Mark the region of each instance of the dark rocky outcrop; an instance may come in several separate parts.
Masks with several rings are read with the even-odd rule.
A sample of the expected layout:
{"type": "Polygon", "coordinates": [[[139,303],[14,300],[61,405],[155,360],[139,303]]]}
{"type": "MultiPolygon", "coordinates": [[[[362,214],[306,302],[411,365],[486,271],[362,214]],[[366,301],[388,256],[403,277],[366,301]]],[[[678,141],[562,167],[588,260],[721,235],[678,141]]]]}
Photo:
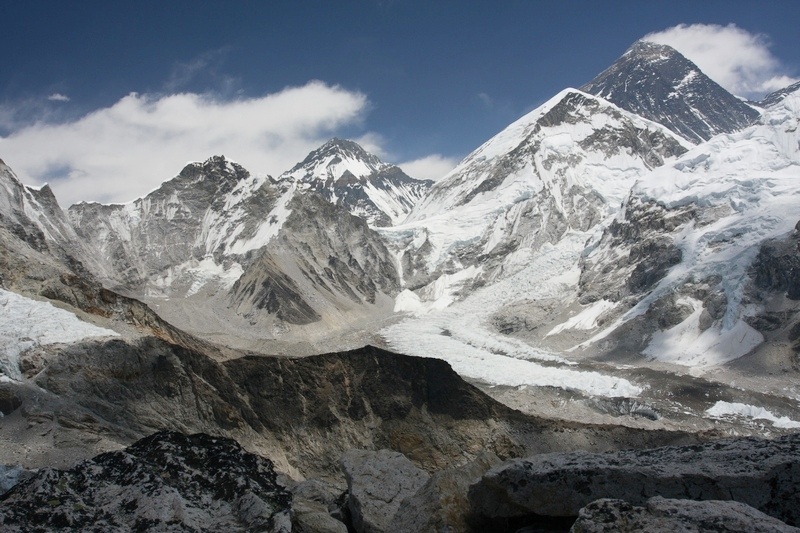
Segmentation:
{"type": "Polygon", "coordinates": [[[798,222],[796,229],[791,235],[784,239],[773,239],[763,242],[757,256],[751,268],[751,275],[757,288],[768,291],[785,293],[790,300],[800,300],[800,222],[798,222]]]}
{"type": "Polygon", "coordinates": [[[64,348],[52,357],[34,382],[47,391],[75,403],[101,420],[142,437],[160,429],[215,433],[235,438],[246,446],[267,455],[283,469],[307,476],[340,476],[339,460],[347,449],[391,449],[402,453],[420,467],[432,471],[467,463],[486,449],[504,458],[562,450],[585,448],[601,451],[624,446],[638,448],[663,444],[694,442],[698,439],[679,432],[638,430],[625,427],[556,422],[523,415],[489,398],[457,375],[448,364],[440,360],[405,356],[371,347],[345,352],[295,359],[277,357],[247,356],[220,362],[199,351],[150,337],[135,341],[115,340],[87,342],[64,348]]]}
{"type": "Polygon", "coordinates": [[[291,530],[290,519],[291,494],[278,484],[273,464],[268,460],[245,451],[233,440],[201,434],[189,435],[164,431],[141,440],[124,450],[102,454],[69,470],[43,469],[27,481],[19,484],[0,498],[0,524],[4,531],[44,531],[68,529],[86,531],[246,531],[287,532],[291,530]]]}
{"type": "Polygon", "coordinates": [[[691,62],[671,47],[645,41],[637,41],[615,63],[581,88],[586,92],[605,98],[622,108],[664,125],[694,143],[702,142],[719,133],[729,133],[742,129],[758,118],[759,112],[731,94],[708,77],[691,62]]]}
{"type": "Polygon", "coordinates": [[[581,510],[578,519],[571,529],[571,533],[706,533],[798,533],[800,529],[790,526],[743,503],[732,501],[700,501],[669,499],[654,496],[642,506],[634,506],[622,500],[602,499],[592,503],[581,510]]]}
{"type": "Polygon", "coordinates": [[[772,440],[749,438],[726,440],[686,447],[668,447],[639,451],[626,451],[597,454],[582,452],[542,455],[511,462],[491,470],[477,483],[470,488],[469,496],[471,504],[478,514],[501,523],[530,516],[575,517],[581,508],[600,498],[622,499],[633,505],[641,505],[654,495],[668,498],[702,500],[732,500],[744,503],[791,525],[800,525],[800,515],[796,497],[800,490],[800,434],[792,434],[772,440]]]}

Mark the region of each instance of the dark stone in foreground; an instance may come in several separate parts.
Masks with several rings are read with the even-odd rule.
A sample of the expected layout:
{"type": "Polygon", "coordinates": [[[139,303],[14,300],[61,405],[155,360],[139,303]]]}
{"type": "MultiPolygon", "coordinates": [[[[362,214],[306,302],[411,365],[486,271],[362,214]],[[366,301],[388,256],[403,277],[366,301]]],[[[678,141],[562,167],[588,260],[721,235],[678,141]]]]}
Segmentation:
{"type": "Polygon", "coordinates": [[[428,480],[430,476],[423,470],[418,468],[408,459],[400,453],[389,450],[370,451],[364,450],[350,450],[342,457],[342,466],[346,476],[350,495],[349,508],[352,518],[353,526],[358,533],[373,533],[393,531],[388,526],[404,499],[414,495],[428,480]]]}
{"type": "Polygon", "coordinates": [[[170,431],[162,431],[141,440],[121,451],[104,453],[69,470],[44,469],[26,482],[17,485],[0,499],[0,528],[4,531],[50,531],[64,528],[83,531],[243,531],[286,532],[291,531],[290,516],[291,494],[278,484],[271,461],[245,451],[234,440],[201,434],[188,436],[170,431]]]}
{"type": "Polygon", "coordinates": [[[791,525],[800,525],[800,507],[797,502],[800,491],[800,433],[769,440],[748,438],[719,441],[700,445],[605,453],[588,453],[584,452],[545,454],[513,461],[492,469],[470,488],[469,498],[473,509],[481,515],[490,519],[503,520],[530,515],[564,517],[578,515],[579,510],[593,501],[603,498],[620,499],[640,506],[653,496],[694,500],[732,500],[742,502],[791,525]]]}
{"type": "Polygon", "coordinates": [[[645,506],[638,507],[621,500],[603,499],[592,503],[581,510],[578,519],[571,529],[571,533],[635,533],[639,532],[658,533],[703,533],[707,532],[724,533],[788,533],[800,531],[743,503],[730,501],[699,501],[668,499],[656,497],[647,501],[645,506]]]}

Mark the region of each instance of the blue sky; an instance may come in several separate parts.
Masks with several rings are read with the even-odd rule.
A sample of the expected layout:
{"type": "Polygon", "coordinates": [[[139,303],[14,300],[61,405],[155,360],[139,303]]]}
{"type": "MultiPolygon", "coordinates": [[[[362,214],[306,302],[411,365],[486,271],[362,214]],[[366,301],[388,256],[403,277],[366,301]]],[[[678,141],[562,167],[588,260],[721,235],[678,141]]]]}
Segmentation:
{"type": "Polygon", "coordinates": [[[608,66],[637,39],[684,24],[683,32],[661,33],[666,42],[688,43],[727,84],[752,97],[772,86],[800,77],[800,2],[684,1],[403,1],[399,0],[216,2],[209,1],[67,2],[6,2],[0,42],[3,68],[0,81],[0,156],[29,184],[50,181],[63,205],[79,200],[124,201],[140,196],[178,172],[185,162],[223,153],[254,171],[279,175],[321,142],[334,135],[356,139],[388,161],[405,165],[421,177],[435,177],[512,121],[566,87],[582,85],[608,66]],[[743,58],[759,67],[744,75],[735,58],[743,58]],[[719,44],[704,53],[706,37],[719,44]]]}

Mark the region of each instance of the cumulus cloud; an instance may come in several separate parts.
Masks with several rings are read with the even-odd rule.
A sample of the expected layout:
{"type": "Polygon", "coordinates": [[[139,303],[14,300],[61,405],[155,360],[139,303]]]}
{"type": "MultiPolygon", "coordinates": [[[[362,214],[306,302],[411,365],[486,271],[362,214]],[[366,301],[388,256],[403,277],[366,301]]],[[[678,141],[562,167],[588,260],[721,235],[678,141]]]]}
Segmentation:
{"type": "Polygon", "coordinates": [[[204,160],[213,155],[224,155],[252,172],[278,174],[290,168],[344,126],[360,125],[369,104],[364,94],[315,81],[299,87],[292,87],[262,97],[225,100],[206,95],[184,93],[158,97],[131,93],[110,107],[97,110],[76,120],[58,124],[38,122],[21,128],[0,139],[0,155],[26,183],[38,184],[49,182],[61,204],[66,206],[79,201],[124,202],[142,196],[179,172],[184,162],[204,160]]]}
{"type": "Polygon", "coordinates": [[[693,62],[712,79],[734,94],[750,98],[760,99],[767,93],[784,87],[796,81],[777,58],[771,53],[769,40],[765,35],[751,33],[733,24],[725,26],[712,24],[682,24],[659,32],[649,34],[643,38],[650,41],[671,46],[693,62]]]}
{"type": "Polygon", "coordinates": [[[439,154],[433,154],[417,159],[401,163],[397,165],[409,176],[419,179],[439,180],[452,170],[453,170],[458,162],[456,159],[443,156],[439,154]]]}
{"type": "Polygon", "coordinates": [[[71,99],[67,96],[63,94],[59,93],[54,93],[47,97],[48,101],[65,102],[69,102],[70,100],[71,99]]]}

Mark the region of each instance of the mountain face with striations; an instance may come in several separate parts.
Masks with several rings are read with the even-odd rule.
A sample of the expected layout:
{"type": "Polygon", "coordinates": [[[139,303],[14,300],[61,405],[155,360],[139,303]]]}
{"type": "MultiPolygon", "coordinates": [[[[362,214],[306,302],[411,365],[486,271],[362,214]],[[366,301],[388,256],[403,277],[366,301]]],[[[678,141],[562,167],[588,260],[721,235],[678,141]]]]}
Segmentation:
{"type": "Polygon", "coordinates": [[[759,112],[728,92],[708,77],[695,65],[671,47],[646,41],[638,41],[626,51],[624,55],[611,66],[581,88],[585,92],[601,97],[631,112],[664,125],[695,144],[709,139],[716,134],[734,132],[750,124],[759,116],[759,112]]]}
{"type": "MultiPolygon", "coordinates": [[[[204,162],[187,165],[179,175],[145,197],[123,205],[75,204],[68,212],[77,233],[93,250],[100,264],[94,273],[111,287],[156,306],[163,316],[178,326],[201,335],[211,330],[225,338],[263,337],[266,330],[270,339],[294,326],[315,324],[317,336],[386,307],[400,288],[393,257],[366,221],[351,214],[342,203],[327,200],[304,181],[256,176],[222,157],[213,157],[204,162]]],[[[330,150],[318,157],[305,160],[309,168],[332,166],[330,150]]],[[[391,170],[367,153],[364,164],[373,163],[378,172],[391,170]]],[[[328,143],[336,151],[342,142],[328,143]]]]}
{"type": "Polygon", "coordinates": [[[280,183],[295,184],[299,189],[314,191],[330,202],[343,207],[351,213],[364,219],[373,227],[391,226],[403,221],[416,203],[425,195],[432,184],[430,180],[416,180],[406,175],[400,168],[383,162],[377,157],[367,152],[355,142],[334,138],[310,154],[301,162],[278,178],[280,183]]]}
{"type": "Polygon", "coordinates": [[[786,97],[791,94],[800,91],[800,80],[784,88],[769,94],[757,104],[760,106],[766,108],[767,108],[777,104],[786,97]]]}
{"type": "Polygon", "coordinates": [[[589,231],[617,209],[633,183],[669,158],[683,153],[689,145],[664,127],[636,116],[591,95],[569,88],[511,125],[468,156],[449,174],[433,186],[430,192],[414,209],[404,224],[381,231],[400,248],[402,272],[407,285],[421,300],[450,299],[458,291],[470,292],[470,286],[513,274],[529,261],[544,245],[556,243],[569,233],[589,231]]]}

